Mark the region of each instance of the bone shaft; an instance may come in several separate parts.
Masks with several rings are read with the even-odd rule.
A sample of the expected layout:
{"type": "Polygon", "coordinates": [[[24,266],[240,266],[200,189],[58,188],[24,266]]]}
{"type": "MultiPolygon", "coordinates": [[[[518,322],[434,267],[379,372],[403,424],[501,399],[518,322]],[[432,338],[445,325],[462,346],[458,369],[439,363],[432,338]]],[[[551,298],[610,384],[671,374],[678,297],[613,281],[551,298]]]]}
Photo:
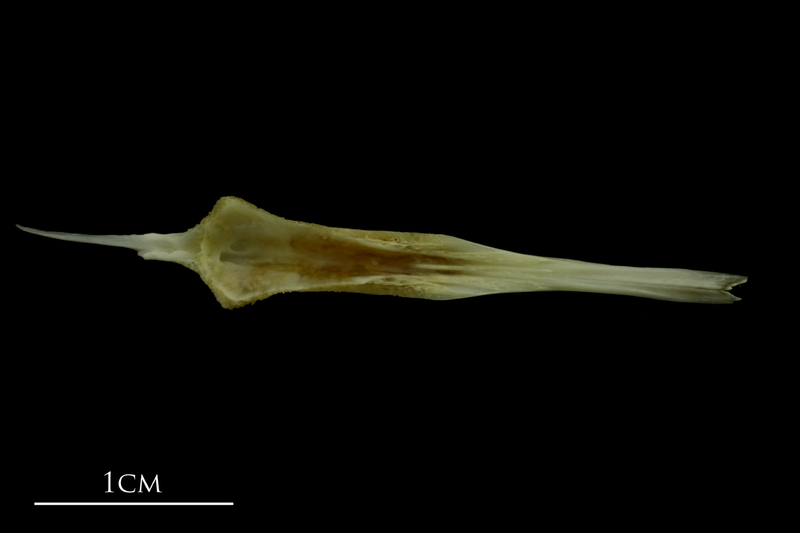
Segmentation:
{"type": "MultiPolygon", "coordinates": [[[[495,290],[481,293],[500,292],[553,291],[574,291],[626,295],[681,302],[706,303],[731,303],[740,299],[725,291],[746,281],[746,277],[720,273],[680,269],[629,267],[529,256],[519,256],[519,263],[512,266],[493,265],[489,267],[467,268],[461,272],[476,284],[479,291],[494,286],[495,290]],[[525,265],[524,257],[530,258],[530,265],[525,265]]],[[[468,278],[462,281],[468,283],[468,278]]]]}

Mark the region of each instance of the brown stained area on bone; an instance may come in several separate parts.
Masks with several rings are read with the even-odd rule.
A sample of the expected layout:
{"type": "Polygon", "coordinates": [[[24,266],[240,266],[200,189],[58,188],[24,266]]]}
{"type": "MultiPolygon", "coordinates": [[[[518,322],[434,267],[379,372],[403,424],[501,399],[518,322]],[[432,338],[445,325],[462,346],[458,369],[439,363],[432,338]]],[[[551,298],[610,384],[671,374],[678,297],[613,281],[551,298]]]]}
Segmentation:
{"type": "Polygon", "coordinates": [[[376,275],[418,275],[422,274],[455,275],[462,273],[455,267],[466,265],[466,261],[460,259],[411,251],[388,250],[379,246],[371,246],[355,240],[315,236],[309,237],[293,238],[289,245],[303,257],[308,258],[309,264],[297,265],[300,275],[319,279],[332,278],[343,278],[376,275]]]}
{"type": "Polygon", "coordinates": [[[417,251],[414,245],[403,239],[403,244],[388,235],[367,240],[308,232],[302,235],[296,234],[284,243],[268,237],[238,241],[230,245],[229,251],[220,254],[220,260],[246,266],[250,269],[249,276],[240,279],[237,291],[248,293],[271,286],[271,294],[288,290],[315,291],[341,291],[397,295],[411,297],[423,297],[426,292],[424,280],[425,276],[460,275],[470,262],[460,258],[417,251]],[[293,280],[298,275],[307,280],[307,287],[299,290],[293,280]],[[386,243],[397,246],[397,250],[387,249],[386,243]],[[267,250],[275,250],[276,254],[270,254],[267,250]]]}
{"type": "Polygon", "coordinates": [[[431,286],[442,284],[442,277],[464,274],[464,269],[475,263],[450,254],[434,236],[409,233],[341,229],[285,220],[265,212],[241,200],[229,198],[220,200],[208,218],[211,231],[206,246],[212,262],[219,262],[221,271],[230,273],[219,283],[221,291],[239,301],[289,291],[314,291],[323,290],[418,295],[428,292],[431,286]]]}

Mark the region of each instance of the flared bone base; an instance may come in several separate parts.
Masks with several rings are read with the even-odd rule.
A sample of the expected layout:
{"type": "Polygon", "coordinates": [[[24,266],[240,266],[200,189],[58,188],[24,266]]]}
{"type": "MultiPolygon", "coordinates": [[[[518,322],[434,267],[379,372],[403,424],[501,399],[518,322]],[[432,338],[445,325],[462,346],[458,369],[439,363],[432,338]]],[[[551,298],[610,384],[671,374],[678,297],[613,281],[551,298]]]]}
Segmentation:
{"type": "Polygon", "coordinates": [[[743,276],[679,269],[624,267],[526,255],[496,249],[445,235],[333,228],[279,218],[237,197],[223,197],[198,225],[184,233],[131,235],[90,235],[50,232],[17,226],[26,232],[64,240],[132,248],[145,258],[179,263],[197,272],[224,308],[234,309],[279,293],[294,291],[342,291],[444,300],[498,293],[538,291],[577,291],[627,295],[674,301],[702,303],[730,303],[739,299],[726,291],[748,279],[743,276]]]}

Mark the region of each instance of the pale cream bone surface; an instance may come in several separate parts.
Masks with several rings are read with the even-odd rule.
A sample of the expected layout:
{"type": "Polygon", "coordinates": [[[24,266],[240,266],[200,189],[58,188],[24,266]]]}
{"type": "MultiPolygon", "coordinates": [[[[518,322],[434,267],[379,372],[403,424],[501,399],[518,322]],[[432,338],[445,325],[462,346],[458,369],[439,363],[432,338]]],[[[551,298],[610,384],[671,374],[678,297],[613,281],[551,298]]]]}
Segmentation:
{"type": "Polygon", "coordinates": [[[279,293],[294,291],[341,291],[444,300],[498,293],[537,291],[577,291],[628,295],[673,301],[703,303],[730,303],[740,299],[725,291],[748,280],[745,276],[679,269],[626,267],[526,255],[501,250],[444,235],[334,228],[279,218],[237,197],[223,197],[198,225],[184,233],[131,235],[87,235],[44,231],[17,226],[27,232],[58,239],[131,248],[145,258],[179,263],[197,272],[225,309],[234,309],[279,293]]]}

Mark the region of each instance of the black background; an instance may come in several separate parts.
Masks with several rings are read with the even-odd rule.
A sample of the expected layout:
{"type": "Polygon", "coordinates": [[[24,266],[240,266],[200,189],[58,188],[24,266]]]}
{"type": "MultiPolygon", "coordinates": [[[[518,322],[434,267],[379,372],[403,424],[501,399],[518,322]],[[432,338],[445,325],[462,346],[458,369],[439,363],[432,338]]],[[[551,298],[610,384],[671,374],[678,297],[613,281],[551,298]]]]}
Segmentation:
{"type": "MultiPolygon", "coordinates": [[[[596,294],[562,293],[509,294],[443,302],[352,294],[286,293],[232,312],[221,308],[196,274],[176,264],[141,260],[133,251],[43,239],[14,229],[11,294],[15,359],[23,361],[20,394],[31,501],[230,501],[268,513],[294,508],[294,519],[358,517],[367,509],[393,521],[427,511],[494,517],[630,518],[629,510],[674,519],[703,509],[709,519],[732,505],[725,495],[738,492],[741,472],[730,468],[744,421],[752,419],[752,391],[759,385],[747,355],[735,349],[760,298],[752,282],[734,290],[745,300],[729,306],[702,306],[596,294]],[[162,495],[105,494],[107,471],[159,477],[162,495]]],[[[554,30],[544,17],[532,28],[519,28],[508,19],[401,29],[381,38],[385,28],[318,41],[274,39],[256,31],[218,42],[212,32],[155,46],[142,35],[106,47],[74,34],[60,45],[31,46],[39,61],[20,80],[19,161],[8,202],[14,223],[52,231],[117,234],[183,232],[202,220],[220,196],[235,195],[281,217],[338,227],[442,233],[516,252],[613,264],[684,268],[752,275],[743,246],[751,223],[738,195],[754,164],[744,147],[752,130],[740,68],[745,52],[727,47],[690,25],[612,28],[569,16],[554,30]]]]}

